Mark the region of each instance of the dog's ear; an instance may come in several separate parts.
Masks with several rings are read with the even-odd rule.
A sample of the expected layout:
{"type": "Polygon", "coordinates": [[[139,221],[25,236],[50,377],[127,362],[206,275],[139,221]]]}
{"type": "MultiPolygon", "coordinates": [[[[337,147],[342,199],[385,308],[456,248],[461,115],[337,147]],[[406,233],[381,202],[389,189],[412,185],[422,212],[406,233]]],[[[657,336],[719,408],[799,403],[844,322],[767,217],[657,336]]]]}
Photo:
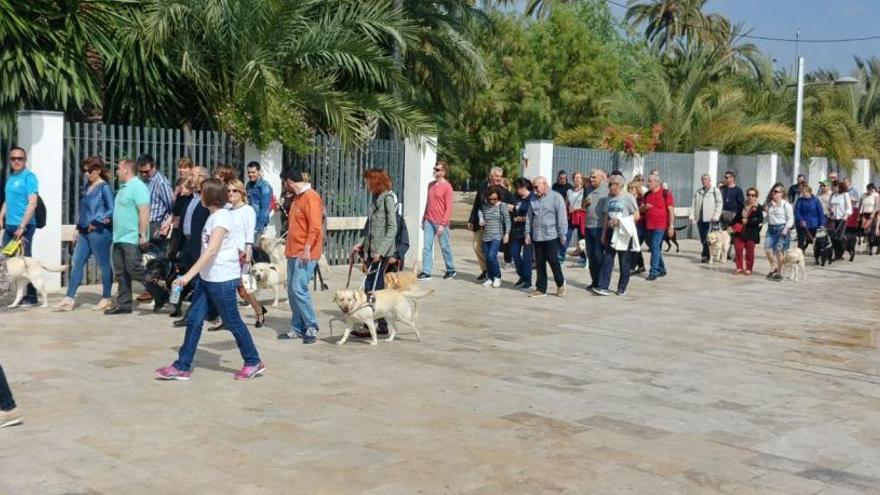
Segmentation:
{"type": "Polygon", "coordinates": [[[276,267],[273,265],[271,265],[270,268],[271,270],[276,271],[277,271],[276,267]]]}

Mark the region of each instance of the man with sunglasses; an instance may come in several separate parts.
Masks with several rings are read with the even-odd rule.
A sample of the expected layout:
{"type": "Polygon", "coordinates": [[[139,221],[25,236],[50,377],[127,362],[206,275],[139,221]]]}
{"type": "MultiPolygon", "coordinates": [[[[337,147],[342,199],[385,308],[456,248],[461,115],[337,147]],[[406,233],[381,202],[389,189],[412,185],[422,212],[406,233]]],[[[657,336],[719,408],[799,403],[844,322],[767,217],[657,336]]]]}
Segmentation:
{"type": "Polygon", "coordinates": [[[720,188],[723,202],[721,217],[721,227],[725,229],[735,222],[740,221],[745,202],[745,197],[743,191],[736,183],[736,173],[729,170],[724,175],[724,185],[720,188]]]}
{"type": "Polygon", "coordinates": [[[422,222],[422,227],[424,231],[424,245],[422,259],[422,272],[416,277],[420,280],[431,280],[433,267],[433,250],[435,238],[439,238],[440,245],[446,269],[444,279],[454,278],[456,274],[449,237],[449,226],[452,214],[453,200],[453,189],[446,177],[447,163],[439,159],[434,166],[433,173],[435,180],[428,185],[428,195],[422,222]]]}
{"type": "MultiPolygon", "coordinates": [[[[38,180],[36,174],[27,168],[27,153],[22,147],[14,146],[9,151],[10,174],[5,186],[5,201],[0,209],[0,228],[3,232],[2,242],[4,246],[12,240],[23,240],[24,256],[32,256],[32,242],[36,227],[36,220],[35,215],[38,199],[38,180]]],[[[21,301],[20,305],[34,305],[38,303],[36,290],[32,285],[28,284],[25,298],[21,301]]]]}

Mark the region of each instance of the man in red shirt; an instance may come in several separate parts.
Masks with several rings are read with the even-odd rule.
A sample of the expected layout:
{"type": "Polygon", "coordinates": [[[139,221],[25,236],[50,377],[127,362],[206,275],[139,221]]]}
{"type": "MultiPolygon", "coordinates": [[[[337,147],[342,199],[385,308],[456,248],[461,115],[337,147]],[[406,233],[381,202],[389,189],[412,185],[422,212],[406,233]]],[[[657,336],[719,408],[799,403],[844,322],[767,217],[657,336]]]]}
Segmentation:
{"type": "Polygon", "coordinates": [[[662,187],[662,183],[658,175],[651,174],[648,178],[648,191],[645,195],[644,202],[640,208],[640,212],[644,215],[647,233],[647,239],[651,254],[650,263],[650,270],[646,280],[651,281],[666,275],[666,270],[662,255],[662,244],[665,233],[671,237],[674,233],[673,227],[674,215],[674,199],[671,192],[662,187]]]}
{"type": "Polygon", "coordinates": [[[434,180],[428,186],[428,195],[422,222],[422,227],[424,231],[424,246],[422,260],[422,272],[416,277],[420,280],[431,280],[433,265],[433,250],[435,237],[439,237],[441,249],[446,269],[444,279],[449,279],[456,275],[451,247],[449,240],[449,226],[452,212],[453,200],[453,189],[446,177],[448,167],[444,161],[437,161],[433,170],[434,180]]]}

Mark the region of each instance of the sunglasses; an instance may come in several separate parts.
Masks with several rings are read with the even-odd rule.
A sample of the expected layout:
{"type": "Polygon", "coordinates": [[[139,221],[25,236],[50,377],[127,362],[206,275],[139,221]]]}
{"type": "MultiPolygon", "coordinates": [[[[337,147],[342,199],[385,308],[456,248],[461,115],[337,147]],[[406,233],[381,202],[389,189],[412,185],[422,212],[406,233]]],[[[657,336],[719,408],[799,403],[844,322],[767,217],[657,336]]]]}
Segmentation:
{"type": "Polygon", "coordinates": [[[229,194],[240,192],[236,189],[228,189],[228,193],[231,193],[229,194]]]}
{"type": "Polygon", "coordinates": [[[25,157],[17,156],[9,157],[10,161],[26,161],[26,159],[25,157]]]}
{"type": "Polygon", "coordinates": [[[757,194],[752,193],[748,193],[747,196],[750,197],[757,197],[757,194]]]}
{"type": "Polygon", "coordinates": [[[488,199],[489,202],[494,202],[499,201],[499,198],[497,196],[494,196],[489,198],[488,199]]]}
{"type": "Polygon", "coordinates": [[[434,172],[440,172],[444,170],[441,168],[433,168],[434,172]]]}

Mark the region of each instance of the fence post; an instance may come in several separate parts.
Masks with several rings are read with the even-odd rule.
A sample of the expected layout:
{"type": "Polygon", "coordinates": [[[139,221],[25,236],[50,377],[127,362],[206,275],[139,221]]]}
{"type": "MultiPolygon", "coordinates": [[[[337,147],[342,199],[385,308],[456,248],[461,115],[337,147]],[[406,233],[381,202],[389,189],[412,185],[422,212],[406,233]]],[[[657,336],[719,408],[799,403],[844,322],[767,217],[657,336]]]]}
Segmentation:
{"type": "MultiPolygon", "coordinates": [[[[779,155],[774,152],[769,154],[762,154],[757,156],[757,171],[755,185],[760,194],[767,195],[772,187],[777,181],[777,168],[779,159],[779,155]]],[[[746,183],[742,185],[748,186],[746,183]]]]}
{"type": "MultiPolygon", "coordinates": [[[[808,183],[810,184],[814,191],[818,191],[818,182],[827,179],[828,165],[828,160],[824,157],[811,157],[809,161],[808,174],[808,183]]],[[[794,176],[791,180],[795,181],[798,179],[794,176]]]]}
{"type": "Polygon", "coordinates": [[[707,174],[711,177],[712,184],[717,184],[718,178],[718,160],[719,154],[718,150],[710,149],[705,150],[695,150],[694,157],[693,170],[694,168],[692,190],[687,192],[691,194],[697,189],[702,187],[701,179],[702,175],[707,174]]]}
{"type": "Polygon", "coordinates": [[[436,148],[437,138],[433,136],[421,136],[416,139],[406,139],[405,144],[405,181],[403,195],[403,215],[408,229],[410,245],[406,258],[408,263],[418,264],[421,260],[424,243],[424,234],[421,225],[422,214],[427,201],[427,186],[433,178],[433,169],[436,162],[436,148]]]}
{"type": "Polygon", "coordinates": [[[869,159],[861,158],[853,160],[853,167],[851,177],[853,187],[860,194],[865,191],[867,184],[872,180],[870,179],[871,173],[871,164],[869,159]]]}
{"type": "MultiPolygon", "coordinates": [[[[276,199],[276,203],[280,209],[283,202],[281,174],[283,170],[283,144],[277,141],[273,141],[268,145],[266,149],[261,151],[254,145],[249,143],[245,146],[244,153],[244,157],[245,165],[251,161],[256,161],[260,163],[263,179],[267,181],[271,186],[276,199]]],[[[272,236],[277,236],[280,231],[280,215],[272,213],[266,230],[266,234],[272,236]]],[[[246,173],[245,169],[245,179],[247,182],[246,173]]]]}
{"type": "Polygon", "coordinates": [[[522,176],[531,179],[540,176],[545,177],[550,183],[554,183],[553,170],[553,151],[554,145],[552,141],[540,140],[542,141],[527,141],[525,144],[525,159],[523,165],[522,176]]]}
{"type": "MultiPolygon", "coordinates": [[[[61,264],[63,176],[64,130],[64,114],[60,112],[42,111],[22,111],[17,114],[18,135],[16,144],[25,149],[28,157],[28,167],[36,174],[38,181],[38,192],[46,207],[47,213],[46,226],[36,231],[32,248],[32,256],[44,263],[57,266],[61,264]]],[[[53,291],[61,289],[61,277],[59,273],[44,272],[47,290],[53,291]]]]}

